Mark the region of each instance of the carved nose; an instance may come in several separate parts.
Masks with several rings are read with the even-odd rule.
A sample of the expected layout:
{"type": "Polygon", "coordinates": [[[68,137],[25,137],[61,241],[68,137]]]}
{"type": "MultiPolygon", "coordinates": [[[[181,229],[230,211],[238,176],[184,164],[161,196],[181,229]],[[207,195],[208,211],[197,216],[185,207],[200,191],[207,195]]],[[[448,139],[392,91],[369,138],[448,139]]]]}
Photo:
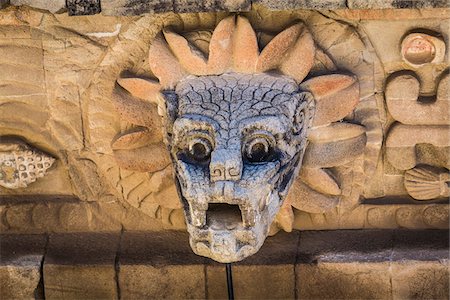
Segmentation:
{"type": "Polygon", "coordinates": [[[211,153],[210,170],[210,178],[212,182],[222,180],[238,180],[241,178],[242,168],[242,160],[241,153],[239,149],[217,149],[211,153]]]}

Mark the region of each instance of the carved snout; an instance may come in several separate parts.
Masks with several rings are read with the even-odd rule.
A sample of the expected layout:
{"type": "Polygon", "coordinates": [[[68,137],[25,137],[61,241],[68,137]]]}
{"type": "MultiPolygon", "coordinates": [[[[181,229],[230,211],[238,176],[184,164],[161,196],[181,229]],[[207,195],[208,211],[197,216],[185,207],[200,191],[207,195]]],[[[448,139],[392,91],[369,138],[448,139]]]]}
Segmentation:
{"type": "Polygon", "coordinates": [[[217,149],[211,153],[210,170],[210,178],[212,182],[223,180],[238,180],[241,178],[242,170],[242,160],[241,153],[239,149],[217,149]]]}

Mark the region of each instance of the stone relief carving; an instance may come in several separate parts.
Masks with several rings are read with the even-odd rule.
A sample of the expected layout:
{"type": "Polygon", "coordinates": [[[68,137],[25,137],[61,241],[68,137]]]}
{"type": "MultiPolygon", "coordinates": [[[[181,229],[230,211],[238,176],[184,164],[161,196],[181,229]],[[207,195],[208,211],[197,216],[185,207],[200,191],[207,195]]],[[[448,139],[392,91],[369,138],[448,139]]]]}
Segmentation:
{"type": "Polygon", "coordinates": [[[386,156],[391,165],[400,170],[406,170],[404,177],[404,186],[411,197],[417,200],[432,200],[449,196],[448,187],[448,169],[450,169],[450,135],[450,124],[449,113],[450,93],[448,85],[449,79],[449,70],[447,69],[442,72],[436,67],[444,61],[445,53],[445,43],[437,32],[432,35],[418,32],[413,32],[405,36],[401,44],[401,53],[403,60],[409,64],[413,70],[395,72],[388,79],[386,86],[386,102],[389,113],[396,121],[391,127],[386,140],[386,156]],[[432,70],[427,77],[419,77],[415,71],[425,66],[432,70]],[[433,80],[436,84],[435,91],[421,87],[430,81],[430,76],[434,76],[433,80]]]}
{"type": "Polygon", "coordinates": [[[168,147],[185,213],[191,246],[196,253],[223,262],[238,261],[258,251],[269,231],[269,227],[278,213],[278,223],[292,231],[293,212],[291,205],[307,211],[326,211],[335,207],[340,189],[329,168],[347,163],[363,153],[366,143],[365,127],[355,124],[334,122],[341,120],[351,112],[359,102],[359,85],[355,77],[341,74],[322,75],[303,81],[314,65],[315,45],[312,37],[306,26],[300,23],[290,26],[271,39],[259,53],[256,33],[247,18],[230,16],[219,23],[211,36],[208,53],[203,53],[182,36],[168,29],[154,39],[149,50],[150,69],[159,81],[151,81],[140,78],[121,78],[116,82],[132,95],[118,88],[113,96],[115,107],[124,119],[138,126],[116,138],[112,145],[117,162],[122,168],[144,172],[155,172],[165,168],[169,160],[168,147]],[[326,195],[321,203],[292,196],[282,203],[301,166],[305,150],[305,166],[300,177],[304,182],[293,184],[326,195]],[[145,154],[159,152],[157,158],[145,154]]]}
{"type": "Polygon", "coordinates": [[[24,188],[38,179],[46,175],[47,170],[51,167],[55,160],[54,158],[38,150],[32,148],[19,140],[10,138],[0,137],[0,186],[11,189],[24,188]]]}
{"type": "MultiPolygon", "coordinates": [[[[32,145],[36,145],[58,155],[58,162],[47,176],[25,189],[0,189],[0,224],[4,232],[31,233],[52,231],[141,230],[185,229],[182,204],[177,194],[170,154],[163,140],[165,133],[161,130],[150,130],[154,127],[167,127],[153,103],[138,125],[117,114],[110,97],[113,90],[132,105],[138,100],[119,86],[114,87],[115,81],[157,78],[149,66],[148,49],[162,28],[171,28],[207,57],[213,30],[224,17],[224,13],[184,14],[167,14],[164,18],[148,15],[132,18],[107,18],[97,15],[95,23],[85,19],[75,19],[25,7],[4,9],[0,24],[0,63],[3,71],[0,75],[0,136],[22,136],[32,145]],[[33,195],[33,205],[14,200],[23,194],[33,195]],[[120,167],[113,158],[113,154],[127,169],[120,167]],[[58,200],[50,203],[46,200],[56,196],[58,200]],[[156,172],[145,172],[154,165],[156,172]],[[155,151],[162,153],[155,160],[155,151]],[[135,171],[129,168],[139,168],[145,171],[135,171]]],[[[408,10],[389,32],[383,32],[389,18],[384,11],[358,12],[271,11],[255,6],[250,12],[242,13],[252,24],[260,52],[281,32],[299,20],[303,21],[314,40],[315,52],[312,66],[304,82],[321,75],[341,73],[355,75],[345,84],[359,86],[359,101],[353,111],[328,127],[337,128],[333,133],[325,126],[316,134],[310,130],[301,169],[271,226],[270,235],[278,231],[365,228],[448,228],[448,209],[445,186],[448,163],[448,126],[445,114],[413,119],[424,111],[444,111],[446,95],[444,79],[448,65],[447,53],[440,50],[447,39],[439,22],[430,21],[436,13],[408,10]],[[410,86],[401,85],[404,95],[411,94],[403,99],[398,89],[393,89],[390,98],[383,94],[391,79],[409,75],[406,81],[417,82],[410,86]],[[354,143],[357,149],[351,157],[342,156],[354,143]],[[414,43],[406,43],[405,37],[420,36],[414,43]],[[401,162],[403,156],[408,163],[406,169],[401,162]],[[411,30],[414,26],[427,29],[411,30]],[[397,104],[403,101],[403,108],[397,104]]],[[[147,107],[145,100],[137,104],[147,107]]],[[[440,12],[441,20],[448,17],[440,12]]],[[[342,94],[338,88],[336,99],[342,94]]]]}

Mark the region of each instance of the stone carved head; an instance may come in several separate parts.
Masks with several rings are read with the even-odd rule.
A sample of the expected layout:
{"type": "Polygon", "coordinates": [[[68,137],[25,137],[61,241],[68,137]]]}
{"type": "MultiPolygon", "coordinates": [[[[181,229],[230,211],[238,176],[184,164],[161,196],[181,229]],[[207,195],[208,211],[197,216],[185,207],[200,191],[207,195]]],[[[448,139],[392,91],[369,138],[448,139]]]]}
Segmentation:
{"type": "Polygon", "coordinates": [[[166,30],[155,38],[149,50],[151,69],[159,82],[137,78],[122,78],[118,80],[118,91],[114,96],[114,104],[123,117],[140,126],[112,143],[117,148],[143,138],[149,143],[149,128],[156,137],[162,128],[165,145],[154,143],[153,155],[159,156],[146,165],[138,165],[123,152],[116,152],[116,159],[124,168],[157,171],[171,159],[175,172],[175,180],[184,209],[191,247],[195,253],[222,262],[239,261],[257,252],[268,234],[270,226],[283,204],[292,181],[298,174],[308,140],[308,133],[311,127],[320,127],[343,118],[358,102],[358,87],[354,77],[336,74],[314,78],[302,83],[314,63],[315,47],[312,36],[302,23],[295,24],[278,34],[260,51],[254,31],[247,18],[231,16],[219,22],[211,37],[208,53],[204,53],[179,34],[166,30]],[[346,104],[330,109],[336,99],[335,90],[347,92],[346,104]]]}

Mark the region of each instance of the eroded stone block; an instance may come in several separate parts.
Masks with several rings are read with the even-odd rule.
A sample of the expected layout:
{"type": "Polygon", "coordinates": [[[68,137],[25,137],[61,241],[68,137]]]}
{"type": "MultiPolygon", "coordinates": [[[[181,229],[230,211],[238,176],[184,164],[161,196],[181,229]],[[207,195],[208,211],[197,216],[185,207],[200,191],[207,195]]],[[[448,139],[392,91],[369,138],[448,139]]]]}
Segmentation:
{"type": "Polygon", "coordinates": [[[64,0],[50,0],[52,1],[44,0],[10,0],[11,5],[19,6],[21,5],[25,5],[36,8],[50,11],[52,13],[56,13],[61,12],[65,10],[66,1],[64,0]]]}
{"type": "Polygon", "coordinates": [[[448,299],[449,295],[449,263],[448,258],[440,261],[417,261],[395,262],[391,265],[393,299],[448,299]]]}
{"type": "Polygon", "coordinates": [[[155,232],[141,233],[131,233],[125,232],[122,238],[120,259],[120,269],[118,275],[122,299],[154,298],[159,299],[180,299],[205,298],[205,270],[203,265],[206,260],[193,254],[188,245],[188,237],[186,233],[176,232],[171,232],[159,233],[155,232]]]}
{"type": "Polygon", "coordinates": [[[1,235],[0,250],[1,254],[0,265],[0,298],[5,299],[33,299],[42,297],[43,290],[40,284],[41,276],[41,267],[46,244],[46,237],[42,235],[1,235]]]}
{"type": "Polygon", "coordinates": [[[59,234],[51,235],[43,269],[45,294],[45,299],[118,299],[115,265],[116,254],[118,250],[120,237],[119,234],[97,234],[59,234]]]}
{"type": "Polygon", "coordinates": [[[389,263],[352,263],[326,262],[319,262],[316,264],[300,264],[296,266],[296,271],[298,275],[297,282],[299,293],[299,298],[304,299],[386,299],[390,298],[391,293],[389,267],[389,263]]]}
{"type": "Polygon", "coordinates": [[[164,299],[200,299],[205,298],[205,273],[203,265],[168,265],[162,266],[140,265],[125,265],[121,264],[119,276],[119,281],[122,299],[137,299],[141,298],[164,299]]]}
{"type": "Polygon", "coordinates": [[[102,0],[101,2],[102,14],[107,15],[140,15],[146,13],[158,13],[172,11],[173,9],[173,0],[148,0],[144,1],[122,0],[102,0]]]}
{"type": "MultiPolygon", "coordinates": [[[[233,280],[233,286],[236,299],[291,299],[295,298],[295,282],[294,265],[238,265],[232,264],[233,280]]],[[[208,299],[222,299],[228,296],[227,291],[225,265],[207,266],[208,299]]]]}
{"type": "Polygon", "coordinates": [[[67,0],[67,7],[69,15],[73,16],[80,15],[92,15],[97,14],[101,12],[100,0],[67,0]]]}

